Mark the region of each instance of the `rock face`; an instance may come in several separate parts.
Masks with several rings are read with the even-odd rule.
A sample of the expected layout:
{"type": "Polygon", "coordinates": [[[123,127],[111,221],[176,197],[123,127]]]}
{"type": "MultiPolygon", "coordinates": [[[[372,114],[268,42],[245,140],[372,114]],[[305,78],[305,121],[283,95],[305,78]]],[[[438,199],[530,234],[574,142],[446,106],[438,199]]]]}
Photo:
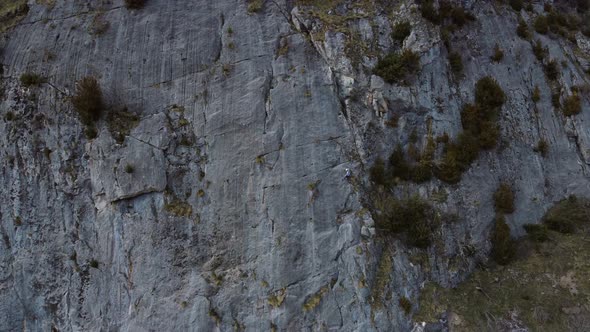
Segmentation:
{"type": "MultiPolygon", "coordinates": [[[[459,283],[489,251],[488,238],[494,216],[493,193],[500,180],[511,183],[516,193],[516,212],[506,217],[514,235],[523,235],[522,224],[537,222],[552,203],[572,194],[590,196],[590,115],[588,90],[581,90],[582,113],[566,118],[551,105],[552,89],[528,42],[516,36],[518,14],[507,7],[480,1],[461,1],[478,19],[452,36],[453,47],[463,56],[464,72],[462,79],[452,75],[438,28],[421,17],[414,1],[395,1],[395,5],[369,1],[366,8],[347,0],[330,10],[299,6],[288,0],[260,1],[262,7],[254,12],[255,1],[215,0],[148,0],[143,9],[128,10],[121,1],[29,1],[29,13],[4,36],[1,61],[3,65],[0,134],[0,331],[65,331],[182,331],[275,330],[410,331],[414,325],[398,304],[402,296],[418,308],[420,284],[429,279],[448,287],[459,283]],[[435,192],[446,197],[435,204],[442,211],[458,214],[458,222],[443,226],[438,243],[425,250],[408,247],[394,239],[379,239],[366,206],[367,170],[377,156],[387,157],[397,143],[407,146],[415,129],[421,147],[430,135],[456,136],[461,129],[460,107],[472,101],[475,82],[484,75],[494,76],[508,97],[499,120],[503,141],[499,148],[482,153],[456,186],[434,180],[421,184],[404,183],[402,189],[434,201],[435,192]],[[123,107],[140,118],[120,140],[109,128],[124,120],[102,118],[97,124],[98,136],[89,140],[69,100],[78,79],[93,75],[101,84],[109,110],[123,107]],[[422,71],[409,87],[386,83],[370,72],[379,56],[402,47],[390,40],[392,23],[408,20],[414,29],[402,46],[420,53],[422,71]],[[18,77],[27,72],[42,75],[48,83],[23,88],[18,77]],[[550,144],[547,158],[532,150],[541,137],[550,144]],[[500,64],[489,59],[497,43],[505,52],[500,64]],[[542,96],[535,106],[530,97],[536,84],[542,96]],[[385,123],[393,116],[400,117],[395,129],[385,123]],[[346,17],[343,30],[334,28],[338,18],[346,17]],[[352,169],[353,179],[344,180],[345,168],[352,169]]],[[[562,98],[575,86],[588,87],[588,39],[578,32],[576,42],[536,34],[561,67],[562,98]]],[[[521,12],[526,21],[544,8],[535,2],[534,12],[521,12]]]]}

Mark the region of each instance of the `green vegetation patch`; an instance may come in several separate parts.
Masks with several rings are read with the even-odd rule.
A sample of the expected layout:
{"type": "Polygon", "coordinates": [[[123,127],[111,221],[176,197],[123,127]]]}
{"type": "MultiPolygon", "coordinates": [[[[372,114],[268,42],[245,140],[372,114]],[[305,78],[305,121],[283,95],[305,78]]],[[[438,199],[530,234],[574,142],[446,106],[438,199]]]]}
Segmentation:
{"type": "Polygon", "coordinates": [[[478,158],[480,151],[492,149],[496,146],[500,136],[500,129],[498,123],[500,109],[506,101],[506,95],[493,77],[486,76],[480,79],[475,85],[475,104],[468,104],[464,106],[461,115],[463,130],[453,142],[447,137],[440,140],[445,143],[442,158],[435,162],[434,157],[437,144],[433,138],[429,137],[422,152],[418,152],[412,142],[409,146],[407,153],[411,158],[407,159],[403,150],[399,144],[389,159],[388,167],[383,160],[378,158],[370,171],[370,178],[373,183],[387,187],[393,185],[399,180],[410,180],[416,183],[420,183],[428,181],[434,176],[447,183],[458,183],[463,172],[469,168],[472,162],[478,158]],[[412,158],[415,162],[411,162],[412,158]]]}
{"type": "Polygon", "coordinates": [[[436,165],[434,173],[439,179],[448,183],[459,183],[462,173],[468,169],[473,161],[477,159],[481,150],[487,150],[495,147],[500,135],[500,129],[497,123],[500,109],[506,101],[506,97],[503,91],[496,81],[491,77],[487,76],[482,78],[476,83],[475,90],[475,104],[468,104],[464,106],[461,115],[461,119],[463,128],[463,132],[459,134],[455,140],[446,144],[442,160],[436,165]]]}
{"type": "MultiPolygon", "coordinates": [[[[583,331],[587,329],[590,318],[590,298],[590,242],[587,238],[588,226],[590,222],[590,206],[587,199],[571,197],[556,204],[543,218],[544,225],[524,225],[528,235],[516,244],[517,258],[507,265],[495,265],[475,272],[463,283],[452,289],[446,289],[431,283],[426,285],[420,297],[420,310],[414,317],[415,321],[437,322],[442,312],[451,312],[455,317],[451,320],[455,331],[477,331],[500,330],[501,320],[510,320],[513,316],[532,331],[583,331]]],[[[506,227],[497,221],[496,228],[500,228],[497,232],[506,234],[506,227]]]]}
{"type": "Polygon", "coordinates": [[[511,186],[507,183],[501,183],[494,194],[493,199],[494,197],[494,205],[496,212],[509,214],[515,211],[514,202],[514,193],[511,186]]]}
{"type": "Polygon", "coordinates": [[[588,200],[575,197],[576,196],[570,196],[569,198],[561,201],[551,208],[545,216],[544,215],[543,221],[549,229],[563,233],[573,233],[580,229],[584,225],[590,223],[590,204],[588,200]]]}
{"type": "Polygon", "coordinates": [[[180,200],[180,199],[175,198],[165,204],[164,209],[169,213],[175,216],[180,217],[187,217],[191,216],[193,212],[192,207],[188,202],[180,200]]]}
{"type": "Polygon", "coordinates": [[[20,76],[20,80],[21,84],[25,87],[38,86],[41,84],[46,82],[45,78],[35,73],[25,73],[20,76]]]}
{"type": "Polygon", "coordinates": [[[384,300],[386,301],[390,299],[390,292],[386,292],[388,286],[391,281],[392,270],[393,266],[393,260],[392,255],[388,248],[384,249],[380,257],[374,279],[371,286],[371,306],[374,308],[381,308],[384,300]]]}
{"type": "Polygon", "coordinates": [[[374,73],[382,78],[389,83],[397,83],[408,84],[408,81],[414,77],[421,69],[420,62],[420,57],[417,53],[410,50],[405,50],[398,53],[392,53],[379,60],[374,69],[374,73]]]}
{"type": "Polygon", "coordinates": [[[411,24],[407,21],[397,23],[393,28],[392,37],[395,40],[402,42],[411,34],[412,29],[411,24]]]}
{"type": "Polygon", "coordinates": [[[516,246],[515,241],[511,238],[510,233],[510,229],[506,222],[504,217],[500,215],[495,219],[494,228],[492,232],[491,241],[492,245],[491,256],[496,263],[503,265],[510,263],[513,259],[515,255],[516,251],[516,246]]]}
{"type": "Polygon", "coordinates": [[[328,285],[324,286],[318,291],[307,299],[303,305],[303,310],[306,311],[310,311],[317,307],[320,303],[324,295],[329,291],[328,285]]]}
{"type": "Polygon", "coordinates": [[[0,33],[2,33],[9,29],[15,25],[27,15],[29,8],[26,0],[0,0],[0,33]]]}
{"type": "Polygon", "coordinates": [[[541,138],[538,142],[536,148],[535,146],[534,151],[539,153],[543,156],[541,157],[547,157],[547,156],[549,152],[549,145],[547,141],[545,139],[541,138]]]}
{"type": "Polygon", "coordinates": [[[407,316],[408,315],[411,313],[412,308],[412,304],[410,300],[406,297],[404,296],[400,298],[398,302],[400,307],[404,312],[407,316]]]}
{"type": "Polygon", "coordinates": [[[459,6],[456,6],[449,1],[439,1],[438,10],[435,6],[433,0],[425,0],[421,2],[420,8],[421,16],[433,23],[438,25],[445,24],[455,26],[460,28],[470,21],[476,20],[475,18],[470,12],[459,6]]]}
{"type": "Polygon", "coordinates": [[[494,53],[491,57],[491,60],[494,62],[500,62],[504,57],[504,53],[503,51],[497,43],[494,48],[494,53]]]}
{"type": "Polygon", "coordinates": [[[286,290],[287,289],[283,288],[279,290],[278,290],[268,297],[268,303],[272,306],[276,308],[280,307],[283,303],[286,297],[286,290]]]}
{"type": "Polygon", "coordinates": [[[582,109],[581,104],[581,99],[579,95],[575,93],[565,98],[563,105],[562,111],[565,116],[571,116],[576,115],[580,113],[582,109]]]}
{"type": "Polygon", "coordinates": [[[454,51],[456,52],[451,52],[448,57],[449,63],[452,71],[455,76],[460,76],[463,72],[463,64],[461,56],[458,52],[454,51]]]}
{"type": "Polygon", "coordinates": [[[95,77],[88,76],[77,82],[76,89],[76,94],[71,99],[73,105],[79,116],[82,123],[88,126],[92,125],[99,119],[102,114],[104,106],[102,91],[98,82],[95,77]]]}
{"type": "Polygon", "coordinates": [[[425,200],[416,195],[399,199],[387,193],[375,193],[373,199],[375,210],[373,216],[376,223],[376,227],[380,235],[387,236],[398,236],[408,244],[420,248],[427,248],[432,242],[434,233],[441,223],[441,215],[425,200]]]}
{"type": "Polygon", "coordinates": [[[123,143],[126,136],[128,136],[132,129],[138,125],[139,121],[139,116],[128,111],[126,107],[121,108],[123,109],[117,110],[113,110],[109,111],[106,117],[107,128],[108,128],[111,135],[119,144],[123,143]]]}

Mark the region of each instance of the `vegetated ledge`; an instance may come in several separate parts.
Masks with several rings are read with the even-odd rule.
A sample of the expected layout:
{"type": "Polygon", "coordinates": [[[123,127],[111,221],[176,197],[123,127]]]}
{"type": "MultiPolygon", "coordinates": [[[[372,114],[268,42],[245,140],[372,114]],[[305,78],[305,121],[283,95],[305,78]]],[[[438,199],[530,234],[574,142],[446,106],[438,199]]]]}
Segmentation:
{"type": "Polygon", "coordinates": [[[492,265],[478,270],[463,283],[454,289],[446,289],[431,283],[426,285],[420,297],[420,310],[414,317],[414,321],[427,322],[438,322],[440,317],[445,315],[449,325],[456,331],[501,330],[507,326],[525,327],[533,331],[586,331],[590,329],[590,313],[587,296],[590,292],[590,241],[587,237],[590,225],[590,205],[588,200],[573,197],[557,203],[545,216],[542,224],[525,227],[528,235],[517,242],[517,258],[506,266],[492,265]]]}
{"type": "Polygon", "coordinates": [[[26,0],[0,0],[0,34],[3,33],[15,25],[27,15],[29,8],[26,0]]]}

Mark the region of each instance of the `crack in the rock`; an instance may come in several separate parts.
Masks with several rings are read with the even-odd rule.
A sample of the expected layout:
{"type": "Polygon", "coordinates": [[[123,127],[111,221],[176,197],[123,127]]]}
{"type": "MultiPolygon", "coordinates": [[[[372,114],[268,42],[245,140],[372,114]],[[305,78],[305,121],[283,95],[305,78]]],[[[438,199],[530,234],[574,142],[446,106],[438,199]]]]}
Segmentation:
{"type": "Polygon", "coordinates": [[[119,197],[110,201],[111,203],[115,203],[119,202],[136,198],[142,196],[155,193],[162,193],[165,191],[163,190],[159,190],[155,188],[148,188],[146,189],[141,191],[133,194],[119,197]]]}
{"type": "Polygon", "coordinates": [[[266,134],[267,128],[267,123],[269,115],[269,113],[272,108],[271,96],[271,92],[273,88],[273,84],[272,83],[274,79],[274,71],[271,64],[270,68],[271,72],[270,72],[268,77],[268,81],[265,85],[265,97],[264,95],[265,103],[265,107],[264,109],[265,113],[263,125],[263,134],[266,134]]]}
{"type": "Polygon", "coordinates": [[[326,139],[318,139],[313,141],[313,142],[304,143],[294,146],[297,147],[301,147],[313,144],[318,144],[320,143],[332,141],[344,137],[343,135],[341,135],[334,137],[330,137],[326,139]]]}
{"type": "Polygon", "coordinates": [[[135,140],[150,146],[154,148],[163,152],[166,148],[161,148],[155,145],[140,139],[132,135],[128,135],[129,138],[135,139],[135,140]]]}

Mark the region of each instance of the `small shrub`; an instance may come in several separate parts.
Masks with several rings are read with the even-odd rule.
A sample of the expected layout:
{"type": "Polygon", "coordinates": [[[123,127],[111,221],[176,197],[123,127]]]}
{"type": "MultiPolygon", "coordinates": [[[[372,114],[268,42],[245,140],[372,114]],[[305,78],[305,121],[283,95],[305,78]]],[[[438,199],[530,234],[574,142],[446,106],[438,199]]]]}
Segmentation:
{"type": "Polygon", "coordinates": [[[549,30],[548,20],[547,16],[541,15],[534,20],[533,25],[535,31],[541,34],[547,34],[549,30]]]}
{"type": "MultiPolygon", "coordinates": [[[[230,74],[232,69],[232,65],[228,63],[222,65],[222,72],[225,77],[228,77],[230,74]]],[[[307,92],[306,93],[307,95],[307,92]]]]}
{"type": "Polygon", "coordinates": [[[402,42],[410,35],[412,29],[411,25],[408,21],[405,21],[398,23],[393,27],[392,38],[395,40],[402,42]]]}
{"type": "Polygon", "coordinates": [[[523,0],[510,0],[509,2],[512,9],[518,12],[519,12],[522,10],[523,6],[523,0]]]}
{"type": "Polygon", "coordinates": [[[551,12],[552,10],[553,9],[551,4],[549,3],[544,3],[544,11],[547,12],[551,12]]]}
{"type": "Polygon", "coordinates": [[[494,228],[492,232],[491,240],[492,246],[491,256],[495,262],[501,265],[505,265],[511,262],[514,257],[516,251],[516,247],[514,241],[510,236],[510,229],[508,225],[507,225],[503,216],[496,217],[494,228]]]}
{"type": "MultiPolygon", "coordinates": [[[[113,109],[109,111],[106,115],[106,121],[107,127],[113,138],[120,144],[124,143],[125,137],[129,135],[132,129],[136,127],[140,120],[139,116],[130,112],[127,107],[123,107],[119,109],[113,109]]],[[[181,119],[180,122],[185,119],[181,119]]]]}
{"type": "Polygon", "coordinates": [[[581,111],[581,99],[579,95],[577,94],[573,94],[567,97],[566,97],[564,101],[562,110],[564,115],[567,116],[571,116],[579,114],[581,111]]]}
{"type": "Polygon", "coordinates": [[[452,143],[453,148],[448,148],[446,152],[443,156],[441,161],[435,169],[435,176],[442,181],[447,183],[454,184],[458,183],[461,179],[461,175],[464,169],[462,164],[458,160],[457,154],[457,150],[452,143]]]}
{"type": "Polygon", "coordinates": [[[533,89],[532,100],[535,103],[539,102],[541,97],[540,94],[540,90],[538,86],[535,86],[534,91],[533,89]]]}
{"type": "Polygon", "coordinates": [[[462,74],[463,70],[463,66],[462,59],[459,53],[457,52],[451,52],[448,57],[449,62],[451,69],[454,74],[454,75],[459,76],[462,74]]]}
{"type": "Polygon", "coordinates": [[[561,97],[560,92],[557,91],[553,93],[552,94],[551,98],[552,104],[555,108],[559,108],[561,105],[560,101],[561,97]]]}
{"type": "Polygon", "coordinates": [[[96,35],[101,35],[107,32],[110,27],[110,23],[104,19],[103,15],[101,14],[96,14],[93,19],[91,24],[89,28],[89,33],[96,35]]]}
{"type": "Polygon", "coordinates": [[[248,5],[247,9],[249,13],[255,13],[259,12],[262,8],[263,4],[263,0],[251,0],[248,5]]]}
{"type": "Polygon", "coordinates": [[[521,18],[520,17],[519,21],[516,32],[517,32],[517,35],[523,39],[528,39],[530,35],[528,28],[528,26],[525,21],[521,18]]]}
{"type": "Polygon", "coordinates": [[[451,48],[451,33],[452,33],[448,27],[445,27],[440,29],[441,39],[446,48],[450,50],[451,48]]]}
{"type": "Polygon", "coordinates": [[[86,126],[84,133],[87,139],[91,140],[97,137],[98,135],[98,133],[96,127],[92,125],[86,126]]]}
{"type": "Polygon", "coordinates": [[[468,104],[462,107],[461,116],[462,126],[464,130],[469,131],[476,133],[479,131],[480,118],[483,114],[478,106],[473,104],[468,104]]]}
{"type": "Polygon", "coordinates": [[[126,173],[130,174],[134,172],[135,168],[130,164],[126,164],[124,170],[126,173]]]}
{"type": "Polygon", "coordinates": [[[402,180],[408,180],[410,177],[410,167],[405,157],[404,152],[401,145],[399,143],[396,148],[392,153],[389,158],[390,172],[393,178],[398,178],[402,180]]]}
{"type": "Polygon", "coordinates": [[[220,325],[221,321],[222,323],[222,318],[214,308],[210,308],[208,314],[211,319],[217,324],[215,325],[220,325]]]}
{"type": "Polygon", "coordinates": [[[418,183],[423,183],[431,180],[432,176],[432,168],[430,164],[430,163],[425,162],[421,161],[411,169],[411,178],[413,182],[418,183]]]}
{"type": "Polygon", "coordinates": [[[385,126],[386,125],[393,128],[397,128],[400,116],[399,114],[390,114],[388,118],[385,122],[385,126]]]}
{"type": "Polygon", "coordinates": [[[498,44],[496,44],[494,48],[494,53],[491,57],[491,60],[494,62],[499,62],[503,59],[504,55],[504,53],[502,49],[500,48],[498,44]]]}
{"type": "Polygon", "coordinates": [[[23,86],[28,87],[33,86],[37,86],[43,83],[45,83],[46,79],[41,76],[35,73],[25,73],[20,76],[20,81],[23,86]]]}
{"type": "Polygon", "coordinates": [[[444,143],[444,144],[448,143],[450,139],[448,134],[445,132],[441,135],[437,136],[436,141],[438,143],[444,143]]]}
{"type": "Polygon", "coordinates": [[[534,151],[539,153],[544,157],[546,157],[548,153],[549,149],[549,148],[548,144],[546,140],[541,138],[538,142],[536,147],[535,147],[534,151]]]}
{"type": "Polygon", "coordinates": [[[401,233],[405,234],[407,243],[413,246],[421,248],[425,248],[429,246],[432,240],[432,236],[437,225],[436,211],[424,200],[416,195],[407,198],[399,199],[390,197],[383,201],[379,209],[379,213],[375,217],[376,225],[381,234],[386,235],[391,235],[401,233]]]}
{"type": "Polygon", "coordinates": [[[375,161],[369,172],[369,176],[371,181],[376,184],[379,185],[387,186],[389,184],[388,183],[385,170],[385,166],[384,161],[380,158],[378,157],[375,161]]]}
{"type": "Polygon", "coordinates": [[[411,313],[412,308],[412,304],[410,300],[405,296],[404,296],[399,299],[399,305],[407,316],[408,315],[411,313]]]}
{"type": "Polygon", "coordinates": [[[319,185],[320,180],[319,180],[315,182],[311,182],[307,184],[307,189],[310,191],[315,191],[317,187],[318,183],[319,185]]]}
{"type": "Polygon", "coordinates": [[[553,59],[552,58],[545,66],[545,73],[548,79],[552,81],[554,81],[558,79],[559,75],[559,65],[557,61],[553,59]]]}
{"type": "Polygon", "coordinates": [[[475,20],[474,16],[463,8],[458,6],[455,6],[451,3],[447,1],[439,1],[439,10],[437,11],[432,0],[423,0],[420,6],[420,9],[422,17],[435,24],[440,24],[450,20],[450,23],[455,26],[461,28],[469,21],[475,20]]]}
{"type": "Polygon", "coordinates": [[[93,268],[98,269],[99,267],[99,262],[97,260],[93,259],[89,261],[89,266],[93,268]]]}
{"type": "Polygon", "coordinates": [[[379,61],[374,69],[374,73],[382,78],[389,83],[404,83],[417,73],[420,69],[420,56],[416,53],[410,50],[405,50],[400,53],[391,53],[379,61]]]}
{"type": "Polygon", "coordinates": [[[131,9],[140,9],[145,6],[146,0],[125,0],[125,4],[126,8],[131,9]]]}
{"type": "Polygon", "coordinates": [[[191,216],[193,212],[192,207],[188,202],[184,201],[181,200],[177,198],[173,198],[164,205],[164,210],[173,215],[177,217],[187,217],[191,216]]]}
{"type": "Polygon", "coordinates": [[[542,44],[540,40],[536,40],[536,41],[533,45],[533,52],[538,61],[543,61],[543,60],[546,56],[548,54],[548,50],[542,44]]]}
{"type": "Polygon", "coordinates": [[[440,20],[437,10],[435,8],[432,0],[424,0],[420,6],[420,10],[422,17],[435,24],[439,24],[440,20]]]}
{"type": "Polygon", "coordinates": [[[75,109],[79,115],[82,122],[86,125],[91,125],[99,119],[103,110],[103,105],[102,92],[97,80],[93,77],[86,77],[79,81],[76,87],[76,94],[71,99],[72,102],[75,109]]]}
{"type": "Polygon", "coordinates": [[[537,242],[544,242],[548,240],[548,229],[545,225],[541,224],[524,224],[523,227],[527,233],[528,236],[532,241],[537,242]]]}
{"type": "Polygon", "coordinates": [[[506,97],[503,91],[495,79],[489,76],[481,78],[476,84],[475,91],[475,101],[479,106],[489,108],[498,108],[502,106],[506,101],[506,97]]]}
{"type": "Polygon", "coordinates": [[[453,24],[460,28],[464,26],[468,21],[472,21],[476,19],[475,18],[472,14],[461,7],[453,7],[450,13],[450,15],[453,24]]]}
{"type": "Polygon", "coordinates": [[[461,111],[461,120],[464,132],[460,133],[455,141],[447,144],[445,148],[441,162],[436,165],[434,169],[434,175],[442,181],[454,184],[460,181],[462,172],[468,169],[470,165],[478,156],[481,150],[490,149],[496,146],[498,140],[500,135],[500,129],[497,123],[498,109],[504,104],[506,97],[503,91],[494,79],[488,76],[481,79],[476,83],[475,92],[476,104],[466,104],[461,111]]]}
{"type": "Polygon", "coordinates": [[[478,136],[479,145],[482,150],[488,150],[492,149],[496,146],[500,136],[500,129],[498,125],[495,121],[486,121],[482,122],[480,128],[481,130],[478,136]]]}
{"type": "Polygon", "coordinates": [[[303,305],[303,310],[306,311],[310,311],[314,309],[320,304],[323,297],[329,290],[329,286],[324,286],[313,295],[307,299],[303,305]]]}
{"type": "Polygon", "coordinates": [[[421,157],[420,153],[414,142],[413,142],[409,144],[407,151],[408,157],[409,155],[410,160],[415,161],[419,161],[421,157]]]}
{"type": "Polygon", "coordinates": [[[493,199],[494,197],[494,204],[496,212],[505,213],[509,214],[515,211],[514,202],[514,194],[512,189],[509,184],[505,183],[501,183],[500,185],[494,194],[493,199]]]}
{"type": "Polygon", "coordinates": [[[543,222],[549,229],[563,233],[573,233],[581,226],[588,223],[590,220],[590,206],[586,200],[576,198],[575,196],[570,196],[569,198],[559,202],[548,211],[543,218],[543,222]]]}

